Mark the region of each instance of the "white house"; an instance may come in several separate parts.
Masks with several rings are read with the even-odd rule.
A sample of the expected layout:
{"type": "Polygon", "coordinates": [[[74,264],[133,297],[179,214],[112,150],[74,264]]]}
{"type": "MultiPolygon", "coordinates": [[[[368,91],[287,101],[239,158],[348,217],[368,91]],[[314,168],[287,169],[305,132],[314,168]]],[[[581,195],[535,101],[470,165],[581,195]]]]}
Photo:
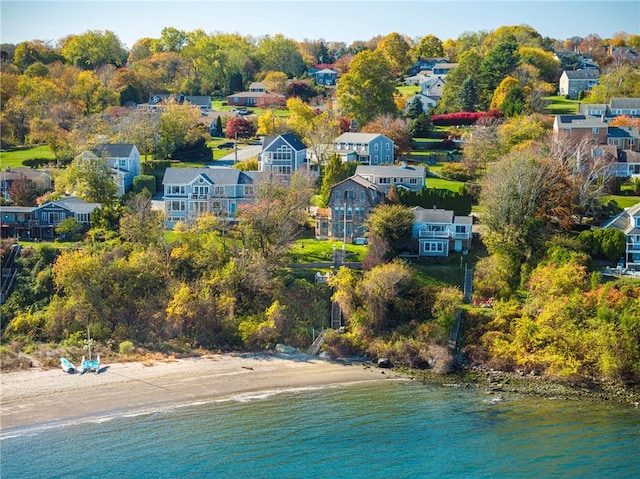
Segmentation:
{"type": "Polygon", "coordinates": [[[297,136],[292,133],[287,133],[274,137],[266,137],[263,142],[263,148],[258,160],[259,166],[259,170],[270,175],[289,176],[294,172],[304,167],[307,160],[307,147],[297,136]]]}
{"type": "Polygon", "coordinates": [[[361,164],[369,165],[390,164],[394,163],[394,144],[392,140],[381,134],[348,132],[343,134],[334,140],[334,147],[337,154],[341,157],[342,161],[355,161],[361,164]]]}
{"type": "Polygon", "coordinates": [[[393,165],[382,165],[378,166],[362,165],[358,165],[355,172],[355,175],[365,178],[387,194],[393,184],[398,188],[410,190],[418,192],[425,187],[426,175],[426,168],[422,166],[408,166],[405,162],[401,166],[393,165]]]}

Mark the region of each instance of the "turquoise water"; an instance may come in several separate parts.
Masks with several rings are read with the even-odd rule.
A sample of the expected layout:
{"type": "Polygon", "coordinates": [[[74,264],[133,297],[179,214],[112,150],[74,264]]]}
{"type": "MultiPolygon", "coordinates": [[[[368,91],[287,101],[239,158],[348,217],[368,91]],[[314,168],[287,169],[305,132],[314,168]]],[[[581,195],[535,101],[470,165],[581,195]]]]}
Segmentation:
{"type": "Polygon", "coordinates": [[[51,424],[34,428],[2,431],[0,472],[2,478],[362,478],[627,478],[640,476],[640,409],[617,405],[508,396],[501,401],[480,391],[425,385],[414,381],[390,381],[346,386],[279,391],[242,395],[226,400],[145,411],[129,411],[70,424],[51,424]]]}

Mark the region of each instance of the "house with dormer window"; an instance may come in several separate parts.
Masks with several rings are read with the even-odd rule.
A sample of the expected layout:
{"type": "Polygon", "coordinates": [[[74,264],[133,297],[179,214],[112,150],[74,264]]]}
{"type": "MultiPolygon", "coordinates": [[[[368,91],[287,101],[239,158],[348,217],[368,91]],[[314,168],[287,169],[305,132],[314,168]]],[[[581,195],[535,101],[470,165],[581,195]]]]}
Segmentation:
{"type": "Polygon", "coordinates": [[[255,184],[260,172],[244,172],[234,168],[224,167],[212,167],[210,168],[167,168],[163,177],[165,224],[167,228],[172,229],[176,223],[193,221],[199,216],[205,213],[214,213],[223,219],[231,221],[236,219],[238,210],[241,205],[252,203],[255,198],[255,184]]]}
{"type": "Polygon", "coordinates": [[[307,147],[294,133],[287,133],[273,137],[266,137],[263,142],[263,148],[261,153],[258,158],[259,170],[269,175],[285,176],[289,176],[298,170],[306,166],[307,158],[307,147]]]}
{"type": "Polygon", "coordinates": [[[341,135],[334,140],[334,147],[335,151],[341,158],[343,162],[354,161],[364,165],[392,164],[394,161],[394,142],[382,134],[370,133],[362,133],[348,132],[341,135]]]}

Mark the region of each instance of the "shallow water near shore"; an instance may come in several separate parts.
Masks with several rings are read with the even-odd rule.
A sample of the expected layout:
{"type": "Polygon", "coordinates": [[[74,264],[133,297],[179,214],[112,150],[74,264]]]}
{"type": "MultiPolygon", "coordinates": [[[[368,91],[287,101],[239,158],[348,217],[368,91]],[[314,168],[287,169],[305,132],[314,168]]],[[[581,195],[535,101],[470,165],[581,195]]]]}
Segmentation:
{"type": "Polygon", "coordinates": [[[512,477],[636,477],[640,468],[640,410],[631,406],[504,395],[491,395],[475,389],[450,388],[411,381],[391,381],[249,393],[222,400],[136,411],[123,411],[70,424],[54,424],[2,432],[0,474],[4,478],[175,478],[179,477],[252,478],[394,478],[460,477],[477,478],[512,477]]]}

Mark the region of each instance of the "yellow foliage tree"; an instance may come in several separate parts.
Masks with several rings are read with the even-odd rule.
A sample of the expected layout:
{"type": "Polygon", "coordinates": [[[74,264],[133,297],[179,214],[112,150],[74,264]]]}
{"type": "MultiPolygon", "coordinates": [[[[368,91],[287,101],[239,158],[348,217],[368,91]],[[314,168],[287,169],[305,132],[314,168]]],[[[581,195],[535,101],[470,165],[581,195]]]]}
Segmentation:
{"type": "Polygon", "coordinates": [[[507,93],[513,88],[521,85],[520,81],[513,77],[507,75],[498,86],[495,91],[490,105],[490,109],[500,109],[505,100],[507,93]]]}

